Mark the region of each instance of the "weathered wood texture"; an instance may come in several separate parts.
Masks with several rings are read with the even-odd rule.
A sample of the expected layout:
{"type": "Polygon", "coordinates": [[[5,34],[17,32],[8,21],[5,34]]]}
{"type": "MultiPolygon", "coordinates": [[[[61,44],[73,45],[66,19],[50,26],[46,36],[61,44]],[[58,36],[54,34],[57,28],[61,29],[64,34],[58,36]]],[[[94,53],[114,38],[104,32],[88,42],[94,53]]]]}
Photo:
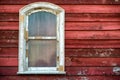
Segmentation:
{"type": "MultiPolygon", "coordinates": [[[[64,55],[67,57],[74,57],[87,58],[91,58],[89,57],[94,58],[119,58],[120,56],[120,49],[118,48],[119,49],[111,48],[104,48],[106,49],[102,48],[104,49],[98,48],[100,49],[96,48],[98,49],[94,48],[95,49],[91,48],[87,49],[83,48],[85,49],[81,48],[76,49],[70,48],[66,48],[65,51],[66,54],[64,55]]],[[[17,47],[15,48],[11,47],[13,48],[9,47],[10,48],[4,47],[0,47],[0,58],[4,58],[2,57],[8,58],[6,57],[13,58],[17,58],[18,56],[18,48],[17,47]]]]}
{"type": "MultiPolygon", "coordinates": [[[[69,5],[58,5],[61,6],[64,10],[65,8],[66,13],[120,13],[120,9],[119,11],[120,8],[120,5],[71,5],[73,6],[69,5]]],[[[18,13],[20,8],[21,8],[26,5],[0,5],[0,13],[18,13]]]]}
{"type": "Polygon", "coordinates": [[[70,1],[64,0],[0,0],[0,80],[120,80],[120,0],[68,0],[70,1]],[[37,1],[46,1],[51,2],[57,4],[65,9],[66,13],[65,14],[65,58],[66,65],[65,67],[67,74],[65,75],[17,75],[18,68],[18,47],[19,19],[19,9],[28,4],[37,1]]]}
{"type": "MultiPolygon", "coordinates": [[[[67,74],[66,72],[66,76],[82,76],[86,75],[91,76],[96,76],[94,75],[98,76],[96,75],[103,76],[103,75],[106,76],[117,75],[115,76],[120,75],[120,73],[118,69],[120,68],[120,67],[67,67],[66,70],[67,74]]],[[[9,76],[12,75],[10,76],[14,75],[15,76],[16,75],[17,77],[16,71],[17,73],[18,68],[16,67],[0,67],[0,75],[5,75],[9,76]]],[[[52,75],[53,77],[56,75],[52,75]]],[[[31,74],[30,76],[32,77],[31,74]]],[[[46,76],[47,78],[47,75],[46,76]]]]}
{"type": "MultiPolygon", "coordinates": [[[[72,66],[76,67],[74,66],[84,67],[82,66],[89,67],[95,66],[100,67],[109,67],[116,66],[120,66],[120,62],[119,64],[120,58],[88,58],[90,59],[86,58],[74,57],[66,57],[66,67],[69,66],[74,67],[72,66]]],[[[0,58],[0,64],[1,62],[0,66],[18,66],[18,58],[0,58]]]]}
{"type": "Polygon", "coordinates": [[[1,76],[0,77],[1,80],[119,80],[119,76],[78,76],[80,75],[76,76],[67,76],[65,75],[66,76],[62,75],[63,76],[58,75],[60,76],[56,75],[55,76],[49,75],[41,75],[43,76],[39,75],[27,76],[20,75],[22,76],[18,75],[20,76],[3,76],[5,77],[1,76]],[[46,76],[47,76],[47,77],[46,78],[46,76]],[[49,79],[48,78],[49,76],[49,79]]]}
{"type": "MultiPolygon", "coordinates": [[[[92,30],[96,31],[100,31],[101,30],[105,31],[112,30],[110,31],[115,30],[120,30],[120,23],[118,22],[89,22],[91,21],[87,22],[83,21],[85,22],[75,22],[71,21],[73,22],[66,22],[65,29],[67,31],[88,31],[86,30],[90,31],[94,31],[92,30]]],[[[18,25],[19,27],[18,22],[14,22],[13,21],[11,22],[7,22],[10,20],[4,22],[0,22],[0,30],[18,30],[18,25]]],[[[0,20],[2,20],[1,18],[0,20]]],[[[73,18],[72,20],[74,20],[73,18]]]]}
{"type": "MultiPolygon", "coordinates": [[[[81,22],[86,21],[120,21],[120,13],[66,13],[65,16],[66,14],[65,21],[74,21],[72,22],[79,21],[83,21],[81,22]]],[[[19,17],[18,13],[1,13],[0,16],[0,21],[10,21],[8,22],[12,21],[16,21],[14,22],[18,21],[18,17],[19,19],[18,15],[19,17]]]]}
{"type": "Polygon", "coordinates": [[[80,49],[74,49],[70,48],[72,49],[66,49],[66,51],[65,52],[67,57],[76,57],[87,58],[91,58],[89,57],[93,58],[97,57],[95,58],[102,58],[100,57],[108,58],[106,57],[111,58],[109,57],[119,58],[120,56],[120,49],[114,49],[110,48],[106,49],[95,49],[97,48],[93,49],[94,48],[87,49],[83,48],[85,49],[78,48],[80,49]]]}
{"type": "Polygon", "coordinates": [[[14,47],[10,48],[5,48],[7,47],[3,48],[0,48],[0,57],[16,57],[17,59],[18,55],[18,48],[12,48],[14,47]]]}
{"type": "Polygon", "coordinates": [[[118,0],[69,0],[71,1],[63,0],[16,0],[18,1],[12,0],[1,0],[0,3],[1,4],[28,4],[34,2],[43,1],[47,2],[45,1],[57,4],[120,4],[120,1],[118,0]]]}
{"type": "MultiPolygon", "coordinates": [[[[120,48],[120,44],[119,46],[120,42],[119,40],[108,40],[110,39],[106,40],[108,39],[104,40],[98,40],[100,39],[92,40],[78,40],[72,39],[74,40],[66,40],[65,47],[67,49],[72,49],[73,47],[73,49],[88,48],[120,48]],[[71,41],[73,42],[70,42],[71,41]]],[[[12,47],[16,47],[17,49],[18,45],[18,40],[11,39],[3,40],[1,38],[0,43],[0,47],[7,47],[11,48],[12,47]]]]}
{"type": "MultiPolygon", "coordinates": [[[[66,31],[65,34],[66,38],[64,39],[120,39],[120,34],[119,36],[120,32],[120,31],[66,31]]],[[[18,39],[18,31],[14,31],[4,30],[0,30],[0,39],[18,39]]]]}

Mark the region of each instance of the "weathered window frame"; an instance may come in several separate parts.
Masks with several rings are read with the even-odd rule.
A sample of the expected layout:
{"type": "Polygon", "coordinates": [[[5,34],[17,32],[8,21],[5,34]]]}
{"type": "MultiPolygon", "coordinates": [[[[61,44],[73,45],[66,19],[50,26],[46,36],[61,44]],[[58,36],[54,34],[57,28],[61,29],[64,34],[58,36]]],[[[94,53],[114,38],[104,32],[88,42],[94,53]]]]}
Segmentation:
{"type": "MultiPolygon", "coordinates": [[[[65,15],[64,9],[63,9],[60,7],[54,4],[46,2],[38,2],[34,3],[27,5],[21,9],[20,8],[19,15],[19,61],[18,74],[65,74],[65,70],[64,55],[64,13],[65,15]],[[39,11],[44,11],[52,13],[56,15],[57,19],[57,27],[56,25],[57,29],[56,28],[57,32],[57,36],[56,37],[58,42],[57,45],[57,66],[54,68],[49,67],[45,68],[39,68],[29,69],[27,60],[28,60],[28,57],[26,57],[28,54],[28,52],[26,48],[26,42],[28,39],[28,14],[36,12],[38,12],[39,11]]],[[[50,38],[49,36],[48,39],[50,38]]]]}

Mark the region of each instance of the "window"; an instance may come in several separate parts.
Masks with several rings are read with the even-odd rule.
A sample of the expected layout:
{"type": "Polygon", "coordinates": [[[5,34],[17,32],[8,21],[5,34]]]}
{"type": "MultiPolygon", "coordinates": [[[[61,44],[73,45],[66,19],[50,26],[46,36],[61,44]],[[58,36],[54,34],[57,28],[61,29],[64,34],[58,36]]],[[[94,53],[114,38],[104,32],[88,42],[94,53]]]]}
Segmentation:
{"type": "Polygon", "coordinates": [[[20,8],[19,17],[19,65],[18,74],[65,74],[64,65],[64,9],[56,5],[50,3],[44,2],[35,2],[37,3],[33,3],[26,6],[21,9],[20,8]]]}

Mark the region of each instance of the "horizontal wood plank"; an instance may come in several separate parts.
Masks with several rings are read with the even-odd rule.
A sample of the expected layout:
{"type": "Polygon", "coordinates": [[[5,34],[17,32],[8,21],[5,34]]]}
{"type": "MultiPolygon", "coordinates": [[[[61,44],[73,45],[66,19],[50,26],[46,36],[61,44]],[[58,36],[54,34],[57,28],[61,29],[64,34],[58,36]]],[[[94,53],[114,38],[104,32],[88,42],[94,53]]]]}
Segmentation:
{"type": "Polygon", "coordinates": [[[49,2],[56,4],[120,4],[120,1],[118,0],[71,0],[69,1],[61,0],[55,1],[57,0],[28,0],[30,1],[26,0],[16,0],[18,1],[10,0],[1,0],[0,3],[1,4],[27,4],[40,1],[49,2]]]}
{"type": "MultiPolygon", "coordinates": [[[[71,30],[74,31],[72,30],[80,31],[78,30],[87,31],[85,30],[89,31],[94,30],[94,31],[99,30],[113,30],[111,31],[116,30],[120,30],[120,23],[118,22],[66,22],[65,28],[66,32],[67,30],[71,30]]],[[[6,30],[4,31],[9,30],[18,30],[19,29],[19,25],[18,22],[0,22],[0,30],[6,30]]]]}
{"type": "Polygon", "coordinates": [[[119,76],[108,76],[102,75],[104,76],[69,76],[69,80],[86,80],[84,79],[88,80],[86,79],[91,80],[119,80],[119,76]]]}
{"type": "Polygon", "coordinates": [[[66,22],[65,29],[66,30],[79,30],[77,31],[82,30],[86,31],[85,30],[91,31],[89,30],[120,30],[120,23],[118,22],[66,22]]]}
{"type": "Polygon", "coordinates": [[[0,21],[4,22],[7,21],[5,22],[10,21],[16,22],[17,21],[18,23],[19,19],[19,14],[17,13],[0,13],[0,21]]]}
{"type": "Polygon", "coordinates": [[[24,75],[20,75],[16,76],[18,75],[14,76],[0,76],[0,79],[3,80],[14,80],[12,79],[17,80],[69,80],[69,76],[63,75],[52,75],[48,74],[50,75],[26,75],[22,76],[24,75]],[[46,76],[47,76],[47,77],[46,78],[46,76]]]}
{"type": "Polygon", "coordinates": [[[83,75],[107,75],[105,76],[112,75],[110,76],[115,75],[120,75],[120,74],[119,70],[118,73],[116,69],[120,69],[120,67],[68,67],[67,69],[66,67],[67,75],[75,75],[73,76],[78,75],[80,76],[81,75],[85,76],[83,75]]]}
{"type": "MultiPolygon", "coordinates": [[[[100,49],[105,48],[120,48],[120,40],[66,40],[65,44],[66,42],[65,47],[67,49],[72,49],[73,47],[73,49],[88,48],[102,48],[100,49]]],[[[6,47],[7,49],[7,47],[11,48],[14,47],[15,48],[16,47],[17,49],[18,45],[18,40],[8,39],[6,40],[0,40],[0,47],[3,48],[1,47],[6,47]]]]}
{"type": "MultiPolygon", "coordinates": [[[[120,34],[119,36],[120,32],[120,31],[65,31],[65,39],[120,39],[120,34]]],[[[0,39],[18,39],[18,31],[6,31],[8,30],[4,31],[6,30],[1,30],[0,33],[0,39]]]]}
{"type": "Polygon", "coordinates": [[[89,6],[85,5],[72,5],[74,6],[65,5],[61,6],[63,5],[60,6],[63,7],[65,9],[67,13],[120,13],[120,9],[119,11],[120,7],[120,5],[87,5],[89,6]]]}
{"type": "Polygon", "coordinates": [[[76,14],[72,13],[68,13],[64,16],[66,16],[65,20],[68,21],[120,21],[120,14],[118,13],[74,13],[76,14]]]}
{"type": "MultiPolygon", "coordinates": [[[[73,49],[88,48],[102,48],[100,49],[105,48],[120,48],[120,40],[107,40],[109,39],[103,40],[98,40],[100,39],[92,40],[73,40],[75,39],[71,40],[66,39],[65,44],[65,48],[68,49],[73,49]]],[[[16,47],[17,49],[18,45],[18,40],[11,39],[8,39],[4,40],[0,40],[0,47],[2,48],[3,47],[7,47],[5,48],[10,47],[8,48],[16,47]]]]}
{"type": "MultiPolygon", "coordinates": [[[[73,57],[67,57],[65,58],[66,60],[66,66],[82,66],[80,67],[85,66],[90,67],[95,66],[100,67],[98,66],[104,67],[109,66],[107,67],[112,66],[110,67],[116,66],[120,66],[120,61],[119,63],[120,59],[120,58],[87,58],[73,57]]],[[[0,58],[0,66],[10,66],[15,67],[13,66],[18,66],[18,58],[0,58]]]]}
{"type": "Polygon", "coordinates": [[[104,67],[109,66],[107,67],[112,66],[120,66],[120,62],[119,64],[120,58],[87,58],[73,57],[66,57],[66,66],[85,66],[90,67],[95,66],[99,67],[99,66],[103,67],[104,65],[104,67]]]}
{"type": "Polygon", "coordinates": [[[65,55],[69,57],[75,57],[84,58],[89,57],[87,58],[100,57],[98,58],[102,57],[106,58],[105,57],[107,58],[114,57],[118,58],[117,57],[119,58],[120,56],[120,49],[109,48],[107,49],[91,49],[93,48],[87,49],[81,49],[83,48],[79,49],[74,49],[70,48],[72,49],[65,49],[65,55]]]}
{"type": "Polygon", "coordinates": [[[74,49],[87,48],[120,48],[120,40],[108,40],[110,39],[102,40],[97,39],[95,40],[78,40],[80,39],[76,40],[78,39],[74,40],[76,39],[70,40],[67,39],[65,43],[66,46],[64,47],[72,49],[73,48],[74,49]]]}
{"type": "MultiPolygon", "coordinates": [[[[60,5],[61,7],[65,9],[66,13],[120,13],[120,9],[119,11],[120,8],[120,5],[71,5],[73,6],[69,5],[60,5]]],[[[21,8],[26,5],[0,5],[0,13],[18,13],[20,8],[21,8]]]]}
{"type": "MultiPolygon", "coordinates": [[[[88,58],[86,57],[91,58],[95,58],[96,57],[100,58],[101,57],[106,58],[110,57],[115,58],[119,58],[120,56],[120,49],[119,48],[117,49],[113,48],[99,49],[95,49],[89,48],[91,49],[86,49],[80,48],[82,49],[65,49],[65,56],[70,57],[77,57],[88,58]]],[[[13,58],[14,57],[18,57],[18,48],[6,48],[2,47],[4,48],[0,48],[0,57],[9,57],[13,58]]]]}
{"type": "Polygon", "coordinates": [[[19,46],[18,45],[18,40],[10,39],[6,39],[8,40],[0,40],[0,47],[13,48],[17,47],[16,48],[19,46]]]}
{"type": "Polygon", "coordinates": [[[5,75],[9,75],[14,76],[12,75],[17,75],[18,69],[18,67],[0,67],[0,75],[3,75],[1,76],[5,75]]]}
{"type": "Polygon", "coordinates": [[[18,58],[0,58],[0,66],[18,66],[18,58]]]}
{"type": "MultiPolygon", "coordinates": [[[[87,75],[91,76],[95,75],[94,76],[96,75],[97,76],[105,76],[106,75],[107,76],[120,75],[120,73],[118,69],[120,68],[120,67],[66,67],[66,75],[73,76],[71,75],[78,76],[89,76],[87,75]]],[[[0,67],[0,73],[1,77],[3,75],[14,76],[12,75],[16,76],[17,74],[18,68],[16,67],[0,67]]]]}
{"type": "Polygon", "coordinates": [[[120,32],[120,31],[66,31],[65,35],[66,33],[65,37],[66,35],[66,39],[120,39],[120,34],[119,36],[120,32]]]}
{"type": "Polygon", "coordinates": [[[1,29],[3,33],[3,30],[9,30],[7,31],[14,30],[19,30],[19,23],[17,22],[0,22],[0,31],[1,29]]]}
{"type": "Polygon", "coordinates": [[[1,41],[3,39],[18,39],[18,30],[15,31],[11,30],[13,31],[8,30],[4,31],[6,30],[1,30],[0,33],[0,37],[1,41]]]}
{"type": "Polygon", "coordinates": [[[18,48],[0,48],[0,57],[18,57],[18,48]]]}
{"type": "MultiPolygon", "coordinates": [[[[76,14],[72,13],[68,14],[70,13],[66,13],[65,16],[65,21],[120,21],[120,14],[118,13],[74,13],[76,14]]],[[[19,14],[17,13],[10,13],[12,14],[8,13],[1,13],[0,16],[0,21],[12,21],[10,22],[14,21],[12,22],[16,21],[14,22],[19,21],[18,17],[19,19],[19,14]]]]}
{"type": "Polygon", "coordinates": [[[104,76],[106,75],[102,76],[78,76],[80,75],[76,76],[72,76],[60,75],[47,75],[47,78],[46,75],[31,75],[27,76],[29,75],[23,75],[25,76],[21,75],[20,75],[18,76],[0,76],[0,79],[3,80],[14,80],[12,79],[17,80],[49,80],[47,79],[52,80],[86,80],[84,79],[88,80],[86,79],[91,80],[97,80],[95,79],[100,80],[119,80],[119,76],[104,76]]]}

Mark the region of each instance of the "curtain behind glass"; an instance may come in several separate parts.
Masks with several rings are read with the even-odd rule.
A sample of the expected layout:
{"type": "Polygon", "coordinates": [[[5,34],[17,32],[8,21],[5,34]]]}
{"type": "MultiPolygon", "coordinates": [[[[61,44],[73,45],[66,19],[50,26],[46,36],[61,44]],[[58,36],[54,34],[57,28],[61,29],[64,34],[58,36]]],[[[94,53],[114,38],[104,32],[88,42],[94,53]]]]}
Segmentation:
{"type": "MultiPolygon", "coordinates": [[[[29,52],[28,61],[28,66],[31,67],[55,67],[56,65],[56,40],[29,40],[28,43],[28,54],[29,52]]],[[[43,36],[45,37],[49,36],[52,37],[56,37],[56,15],[43,11],[39,11],[41,12],[32,13],[34,14],[29,15],[28,24],[29,36],[41,36],[39,37],[43,36]]]]}
{"type": "Polygon", "coordinates": [[[28,26],[29,32],[29,36],[56,36],[56,15],[55,15],[51,13],[45,12],[41,11],[43,12],[38,12],[34,13],[29,16],[29,28],[28,26]]]}

